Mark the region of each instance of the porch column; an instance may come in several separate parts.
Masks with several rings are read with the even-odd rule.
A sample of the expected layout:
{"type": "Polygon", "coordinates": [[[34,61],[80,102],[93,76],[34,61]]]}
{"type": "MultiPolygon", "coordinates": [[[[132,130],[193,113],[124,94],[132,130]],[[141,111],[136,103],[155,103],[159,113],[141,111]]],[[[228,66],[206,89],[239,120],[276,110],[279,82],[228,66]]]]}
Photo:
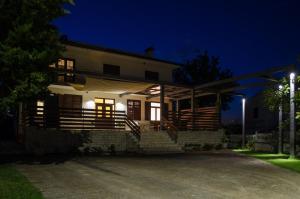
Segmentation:
{"type": "Polygon", "coordinates": [[[179,100],[177,98],[176,103],[176,111],[178,114],[179,110],[179,100]]]}
{"type": "Polygon", "coordinates": [[[194,130],[195,122],[195,115],[194,117],[195,113],[195,92],[193,88],[191,91],[191,105],[192,119],[192,130],[194,130]]]}
{"type": "Polygon", "coordinates": [[[164,85],[160,85],[160,130],[163,130],[164,126],[163,115],[164,117],[163,111],[164,113],[164,85]]]}

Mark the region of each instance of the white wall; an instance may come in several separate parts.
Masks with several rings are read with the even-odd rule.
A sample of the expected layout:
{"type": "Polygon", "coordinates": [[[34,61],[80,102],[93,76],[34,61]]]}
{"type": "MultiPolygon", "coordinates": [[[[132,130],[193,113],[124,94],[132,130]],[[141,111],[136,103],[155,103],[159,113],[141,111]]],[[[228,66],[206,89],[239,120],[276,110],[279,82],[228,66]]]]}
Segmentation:
{"type": "Polygon", "coordinates": [[[66,48],[67,49],[63,57],[75,59],[75,69],[81,71],[85,71],[103,74],[103,64],[107,64],[116,65],[120,66],[120,71],[121,77],[130,77],[144,79],[145,77],[145,71],[148,70],[155,72],[159,72],[159,80],[162,81],[172,82],[172,71],[179,66],[162,62],[140,58],[123,55],[101,51],[83,48],[67,45],[66,48]]]}

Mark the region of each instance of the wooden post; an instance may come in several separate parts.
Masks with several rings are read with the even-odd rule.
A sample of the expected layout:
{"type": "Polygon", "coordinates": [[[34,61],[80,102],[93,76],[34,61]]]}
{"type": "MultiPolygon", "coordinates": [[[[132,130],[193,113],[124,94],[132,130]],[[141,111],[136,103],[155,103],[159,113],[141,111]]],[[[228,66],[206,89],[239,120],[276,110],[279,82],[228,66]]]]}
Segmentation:
{"type": "Polygon", "coordinates": [[[195,93],[193,88],[191,91],[191,106],[192,120],[192,130],[194,130],[195,124],[195,93]]]}
{"type": "Polygon", "coordinates": [[[17,141],[22,143],[24,140],[23,141],[24,137],[24,133],[23,118],[23,106],[22,102],[20,102],[18,108],[18,117],[17,132],[17,141]]]}
{"type": "Polygon", "coordinates": [[[160,85],[160,130],[165,130],[163,129],[164,127],[164,123],[163,119],[164,113],[163,115],[164,109],[164,85],[160,85]]]}
{"type": "Polygon", "coordinates": [[[217,93],[216,106],[217,111],[218,115],[218,125],[217,123],[218,128],[220,128],[221,120],[221,115],[222,117],[221,112],[221,97],[220,93],[217,93]]]}

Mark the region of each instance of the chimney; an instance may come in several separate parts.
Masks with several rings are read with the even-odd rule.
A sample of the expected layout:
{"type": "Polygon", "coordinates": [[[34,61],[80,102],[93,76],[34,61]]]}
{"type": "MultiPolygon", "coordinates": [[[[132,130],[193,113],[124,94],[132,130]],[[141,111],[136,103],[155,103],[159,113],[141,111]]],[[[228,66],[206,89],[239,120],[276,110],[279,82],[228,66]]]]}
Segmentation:
{"type": "Polygon", "coordinates": [[[145,55],[149,57],[153,57],[154,55],[154,50],[156,50],[152,47],[149,47],[145,49],[145,55]]]}

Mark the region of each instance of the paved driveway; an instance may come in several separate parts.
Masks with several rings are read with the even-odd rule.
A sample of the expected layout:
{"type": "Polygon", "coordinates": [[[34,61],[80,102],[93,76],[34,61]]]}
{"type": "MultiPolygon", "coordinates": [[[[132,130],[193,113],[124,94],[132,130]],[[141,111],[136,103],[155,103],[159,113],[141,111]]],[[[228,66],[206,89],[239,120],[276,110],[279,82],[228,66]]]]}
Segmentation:
{"type": "Polygon", "coordinates": [[[256,159],[250,158],[233,153],[229,151],[220,151],[216,152],[211,152],[191,154],[160,156],[132,157],[98,157],[74,158],[63,163],[57,164],[21,164],[17,166],[43,193],[46,198],[53,198],[57,199],[64,198],[80,199],[101,198],[195,198],[218,198],[222,199],[231,198],[249,198],[254,199],[265,198],[300,198],[300,174],[276,167],[256,159]]]}

